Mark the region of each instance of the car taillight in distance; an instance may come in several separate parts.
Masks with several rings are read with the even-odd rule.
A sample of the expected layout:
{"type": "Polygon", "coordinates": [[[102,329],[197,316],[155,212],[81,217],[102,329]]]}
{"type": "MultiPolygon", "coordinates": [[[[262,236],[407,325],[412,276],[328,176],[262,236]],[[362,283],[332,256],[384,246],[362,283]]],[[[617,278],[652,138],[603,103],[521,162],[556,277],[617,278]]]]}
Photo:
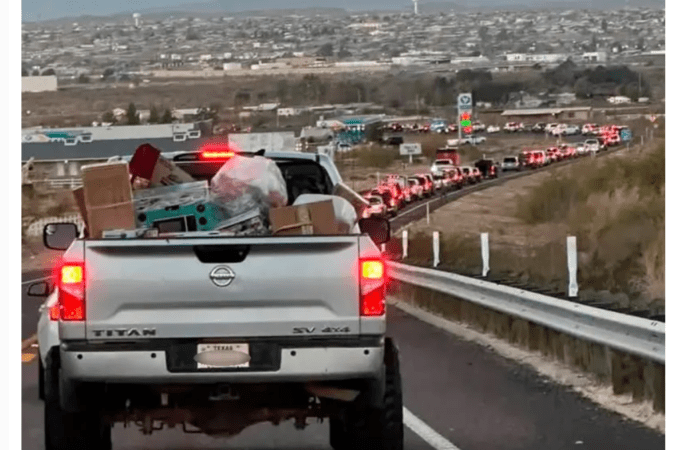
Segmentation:
{"type": "MultiPolygon", "coordinates": [[[[60,268],[58,276],[58,301],[60,317],[63,321],[83,321],[85,318],[85,272],[83,263],[64,263],[60,268]]],[[[51,320],[54,313],[51,307],[51,320]]]]}
{"type": "Polygon", "coordinates": [[[360,315],[365,316],[380,316],[384,314],[385,310],[385,286],[386,282],[385,275],[385,265],[382,259],[376,258],[369,258],[365,259],[360,259],[360,268],[359,272],[360,286],[360,315]]]}

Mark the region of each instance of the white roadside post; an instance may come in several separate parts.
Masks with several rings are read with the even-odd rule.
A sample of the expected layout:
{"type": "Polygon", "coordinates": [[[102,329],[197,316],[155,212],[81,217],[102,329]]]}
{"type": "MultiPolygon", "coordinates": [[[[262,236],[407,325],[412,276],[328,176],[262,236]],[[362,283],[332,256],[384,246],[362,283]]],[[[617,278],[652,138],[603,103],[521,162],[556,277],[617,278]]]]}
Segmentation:
{"type": "Polygon", "coordinates": [[[403,229],[402,234],[402,257],[404,260],[407,256],[408,254],[408,231],[403,229]]]}
{"type": "Polygon", "coordinates": [[[440,245],[439,232],[434,230],[433,235],[433,267],[437,267],[440,262],[439,256],[440,252],[440,245]]]}
{"type": "Polygon", "coordinates": [[[427,225],[431,224],[430,223],[430,217],[429,202],[427,202],[426,205],[426,213],[427,225]]]}
{"type": "Polygon", "coordinates": [[[567,259],[569,275],[569,283],[568,296],[572,298],[573,297],[577,297],[578,293],[577,274],[577,253],[576,236],[568,236],[567,239],[567,259]]]}
{"type": "Polygon", "coordinates": [[[482,277],[486,277],[489,272],[489,233],[481,233],[481,250],[483,266],[482,271],[482,277]]]}

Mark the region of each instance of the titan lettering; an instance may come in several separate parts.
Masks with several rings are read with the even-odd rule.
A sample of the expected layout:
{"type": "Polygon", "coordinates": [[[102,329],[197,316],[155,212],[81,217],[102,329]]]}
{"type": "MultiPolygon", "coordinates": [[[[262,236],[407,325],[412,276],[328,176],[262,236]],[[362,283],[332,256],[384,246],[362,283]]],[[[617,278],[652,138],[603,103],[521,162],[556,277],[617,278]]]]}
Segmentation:
{"type": "Polygon", "coordinates": [[[151,336],[155,336],[156,332],[155,328],[133,329],[120,328],[118,329],[93,330],[95,337],[118,337],[151,336]]]}

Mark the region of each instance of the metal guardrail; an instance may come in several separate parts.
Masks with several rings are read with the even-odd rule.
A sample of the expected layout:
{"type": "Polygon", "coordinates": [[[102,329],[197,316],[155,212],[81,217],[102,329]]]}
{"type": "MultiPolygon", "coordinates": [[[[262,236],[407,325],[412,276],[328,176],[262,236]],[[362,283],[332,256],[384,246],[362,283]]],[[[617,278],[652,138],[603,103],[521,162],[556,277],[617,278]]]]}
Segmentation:
{"type": "Polygon", "coordinates": [[[665,323],[658,322],[592,307],[514,288],[441,271],[402,264],[390,261],[388,265],[390,278],[406,283],[451,295],[502,313],[517,317],[554,330],[588,341],[596,343],[659,363],[665,364],[665,323]]]}

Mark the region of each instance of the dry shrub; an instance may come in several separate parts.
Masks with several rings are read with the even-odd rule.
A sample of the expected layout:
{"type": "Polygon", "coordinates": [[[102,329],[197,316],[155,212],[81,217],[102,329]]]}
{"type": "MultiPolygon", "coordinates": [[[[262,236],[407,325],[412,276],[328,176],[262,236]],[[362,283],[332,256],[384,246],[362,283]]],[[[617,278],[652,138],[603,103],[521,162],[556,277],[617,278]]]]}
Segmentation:
{"type": "Polygon", "coordinates": [[[633,280],[641,291],[650,299],[655,300],[665,299],[665,232],[662,228],[652,243],[643,251],[642,258],[642,262],[644,270],[644,275],[641,280],[633,280]]]}
{"type": "Polygon", "coordinates": [[[580,259],[579,278],[583,287],[625,293],[634,297],[643,296],[649,300],[664,298],[664,286],[665,162],[665,147],[661,145],[635,157],[627,158],[612,158],[580,165],[563,176],[553,176],[534,188],[531,193],[518,199],[517,217],[528,224],[552,223],[566,223],[571,234],[578,236],[578,249],[581,253],[580,259]]]}
{"type": "Polygon", "coordinates": [[[421,135],[416,141],[420,143],[422,147],[422,152],[425,157],[431,160],[435,160],[436,149],[446,147],[448,139],[452,139],[458,136],[455,135],[439,134],[427,134],[425,135],[421,135]]]}
{"type": "Polygon", "coordinates": [[[397,148],[374,145],[370,146],[361,146],[354,149],[349,156],[357,160],[357,165],[360,166],[384,169],[392,165],[399,157],[399,153],[397,148]]]}
{"type": "Polygon", "coordinates": [[[468,145],[464,145],[460,147],[461,160],[463,164],[470,164],[473,162],[482,158],[483,154],[480,148],[478,147],[468,145]]]}

